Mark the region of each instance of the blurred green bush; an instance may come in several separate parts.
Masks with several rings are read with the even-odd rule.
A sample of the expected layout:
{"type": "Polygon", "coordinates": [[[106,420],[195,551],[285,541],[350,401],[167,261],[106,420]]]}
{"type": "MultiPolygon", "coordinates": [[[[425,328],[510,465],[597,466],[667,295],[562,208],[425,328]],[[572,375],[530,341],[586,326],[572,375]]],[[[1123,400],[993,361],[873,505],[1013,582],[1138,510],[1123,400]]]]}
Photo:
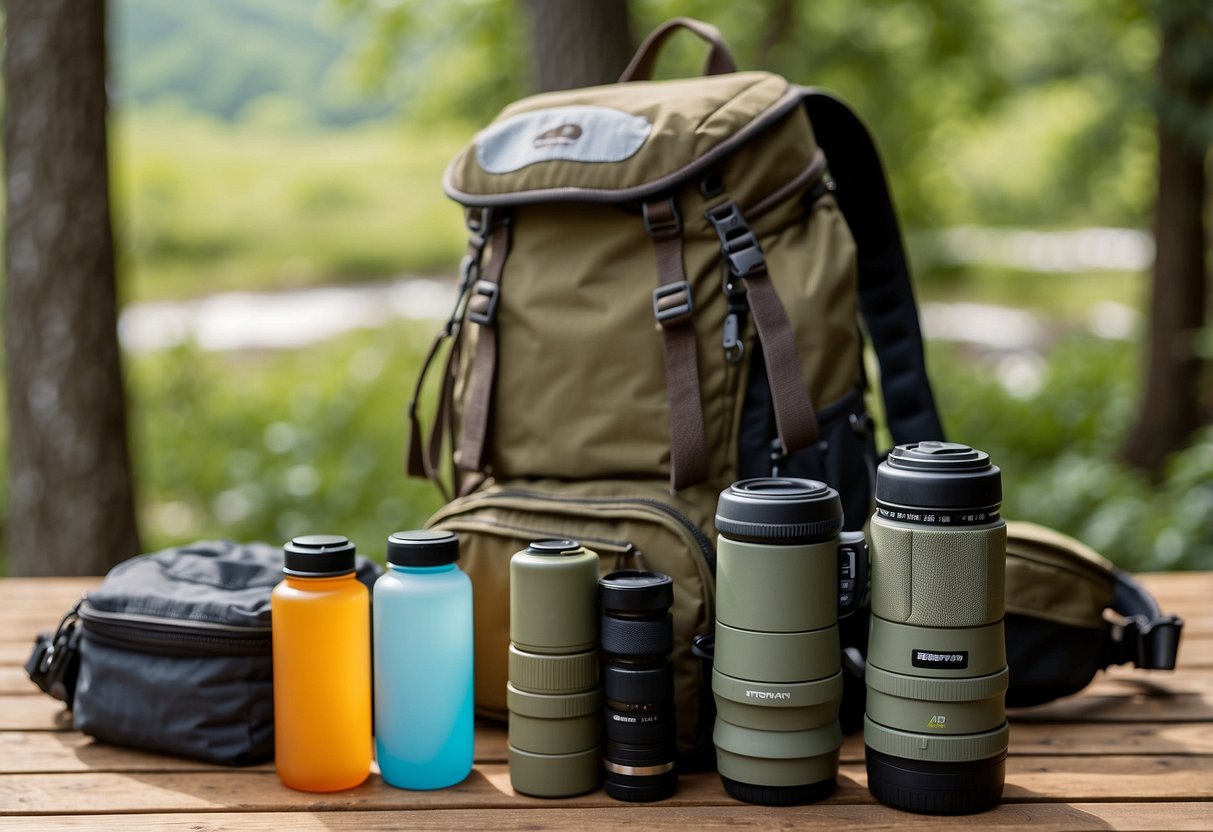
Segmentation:
{"type": "Polygon", "coordinates": [[[130,385],[143,543],[148,550],[201,538],[282,541],[301,533],[332,532],[348,535],[365,554],[382,557],[385,538],[394,530],[419,527],[441,501],[429,483],[404,478],[405,415],[415,370],[432,333],[428,324],[407,324],[357,333],[297,352],[239,355],[204,353],[188,346],[133,360],[130,385]]]}

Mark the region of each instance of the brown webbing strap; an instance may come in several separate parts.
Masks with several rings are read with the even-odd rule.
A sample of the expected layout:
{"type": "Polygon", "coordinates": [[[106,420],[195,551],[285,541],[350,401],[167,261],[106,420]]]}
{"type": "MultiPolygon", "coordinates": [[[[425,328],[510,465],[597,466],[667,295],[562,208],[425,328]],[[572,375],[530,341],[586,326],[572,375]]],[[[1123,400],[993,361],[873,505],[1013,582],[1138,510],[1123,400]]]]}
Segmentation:
{"type": "Polygon", "coordinates": [[[464,403],[456,463],[458,470],[464,474],[482,473],[487,469],[488,430],[497,355],[496,318],[501,279],[510,244],[509,221],[496,225],[491,232],[489,258],[482,277],[475,283],[467,303],[466,319],[480,325],[473,359],[470,380],[464,403]]]}
{"type": "Polygon", "coordinates": [[[785,456],[815,443],[819,436],[819,429],[813,405],[802,377],[800,363],[791,323],[764,267],[760,274],[751,273],[744,278],[747,299],[762,348],[776,421],[776,427],[785,456]]]}
{"type": "Polygon", "coordinates": [[[650,201],[644,205],[645,228],[653,241],[657,265],[658,287],[653,293],[653,312],[663,334],[665,369],[669,408],[671,458],[670,487],[674,492],[704,481],[708,475],[708,462],[698,369],[697,341],[694,325],[692,295],[684,273],[681,223],[673,198],[650,201]]]}
{"type": "Polygon", "coordinates": [[[785,309],[769,278],[764,257],[756,237],[735,203],[727,202],[709,210],[706,215],[720,237],[731,281],[739,281],[744,290],[762,347],[781,448],[785,456],[815,443],[819,437],[817,418],[803,378],[793,331],[785,309]]]}

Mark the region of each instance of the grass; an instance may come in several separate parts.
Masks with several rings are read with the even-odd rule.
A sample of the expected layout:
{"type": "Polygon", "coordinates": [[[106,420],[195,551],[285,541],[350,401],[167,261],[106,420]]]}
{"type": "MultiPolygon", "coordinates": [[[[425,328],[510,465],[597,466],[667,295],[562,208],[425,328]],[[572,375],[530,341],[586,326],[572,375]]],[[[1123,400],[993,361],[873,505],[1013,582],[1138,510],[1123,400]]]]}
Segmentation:
{"type": "Polygon", "coordinates": [[[198,115],[161,108],[118,114],[113,125],[112,149],[116,228],[127,301],[198,296],[225,290],[257,290],[365,280],[407,272],[420,273],[449,269],[462,252],[464,236],[460,209],[441,194],[441,174],[446,164],[469,139],[472,131],[449,127],[423,133],[387,123],[324,131],[269,122],[222,125],[198,115]]]}

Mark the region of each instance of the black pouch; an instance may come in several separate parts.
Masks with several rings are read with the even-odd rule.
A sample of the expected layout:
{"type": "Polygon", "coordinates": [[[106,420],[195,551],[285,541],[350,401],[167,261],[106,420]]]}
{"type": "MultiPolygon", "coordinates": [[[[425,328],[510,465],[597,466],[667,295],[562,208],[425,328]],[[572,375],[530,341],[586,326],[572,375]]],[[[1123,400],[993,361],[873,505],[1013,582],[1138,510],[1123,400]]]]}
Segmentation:
{"type": "Polygon", "coordinates": [[[1005,631],[1010,683],[1005,699],[1008,708],[1036,705],[1078,692],[1089,684],[1099,671],[1114,665],[1130,663],[1142,670],[1174,670],[1183,621],[1175,616],[1163,614],[1152,596],[1141,584],[1081,542],[1053,530],[1026,522],[1008,521],[1005,631]]]}
{"type": "MultiPolygon", "coordinates": [[[[215,541],[197,543],[130,559],[113,568],[98,589],[88,594],[64,619],[54,636],[40,635],[27,668],[36,684],[71,707],[75,728],[102,741],[230,765],[248,765],[274,757],[270,592],[282,578],[282,548],[260,543],[241,544],[215,541]]],[[[359,557],[358,576],[369,588],[379,573],[374,563],[359,557]]]]}

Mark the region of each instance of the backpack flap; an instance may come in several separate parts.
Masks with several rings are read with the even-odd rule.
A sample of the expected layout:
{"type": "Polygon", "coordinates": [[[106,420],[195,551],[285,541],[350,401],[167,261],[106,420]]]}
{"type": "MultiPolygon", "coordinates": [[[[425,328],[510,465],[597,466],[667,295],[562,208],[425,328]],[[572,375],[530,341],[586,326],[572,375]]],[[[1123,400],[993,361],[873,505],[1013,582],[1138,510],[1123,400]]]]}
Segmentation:
{"type": "MultiPolygon", "coordinates": [[[[665,193],[709,168],[800,105],[800,91],[781,77],[765,72],[749,72],[655,83],[620,84],[532,96],[508,106],[448,167],[443,182],[446,195],[468,207],[506,207],[540,202],[635,203],[665,193]]],[[[785,174],[774,164],[765,166],[773,178],[761,196],[790,181],[799,170],[794,161],[785,174]]],[[[738,188],[762,186],[755,178],[752,182],[729,182],[730,192],[739,199],[748,195],[738,188]]],[[[812,147],[804,149],[806,163],[811,159],[812,147]]]]}

